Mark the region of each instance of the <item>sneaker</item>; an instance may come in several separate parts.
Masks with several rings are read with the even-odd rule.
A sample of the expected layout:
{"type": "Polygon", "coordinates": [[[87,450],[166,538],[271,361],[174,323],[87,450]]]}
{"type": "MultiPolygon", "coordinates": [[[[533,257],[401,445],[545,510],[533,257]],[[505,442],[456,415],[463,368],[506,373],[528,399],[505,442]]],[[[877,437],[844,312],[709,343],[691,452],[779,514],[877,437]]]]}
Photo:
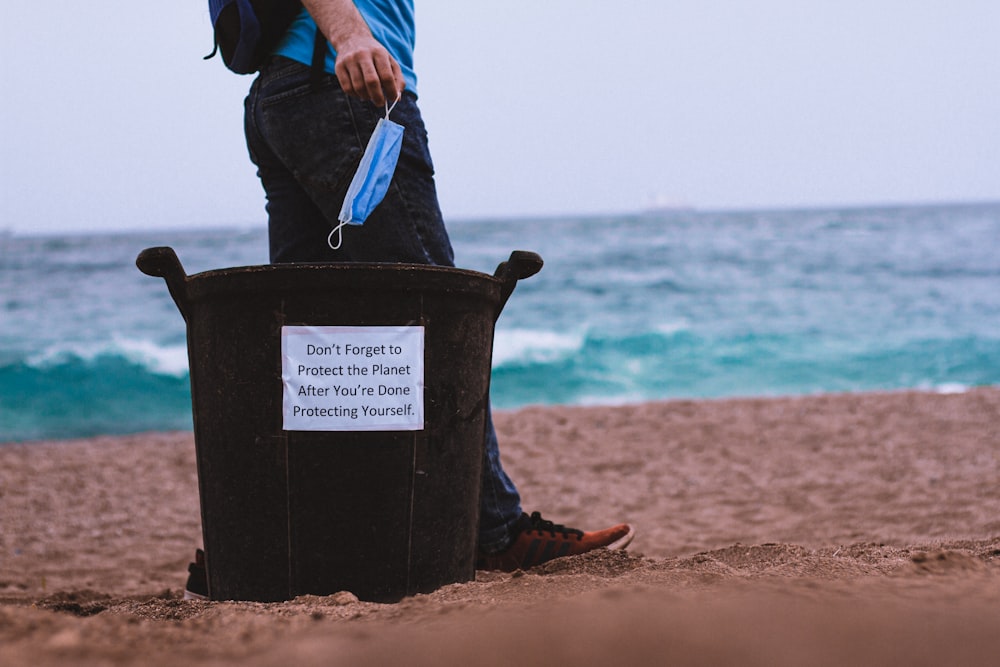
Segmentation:
{"type": "Polygon", "coordinates": [[[529,515],[523,514],[516,529],[518,533],[511,545],[505,551],[495,554],[480,553],[476,566],[479,570],[496,570],[508,572],[527,569],[560,557],[580,554],[600,548],[614,550],[625,549],[633,539],[635,531],[631,525],[622,524],[596,532],[587,532],[566,527],[543,519],[538,511],[529,515]]]}
{"type": "Polygon", "coordinates": [[[194,562],[190,563],[188,567],[189,575],[185,587],[183,599],[188,600],[208,600],[207,573],[205,563],[205,555],[203,549],[197,549],[194,562]]]}

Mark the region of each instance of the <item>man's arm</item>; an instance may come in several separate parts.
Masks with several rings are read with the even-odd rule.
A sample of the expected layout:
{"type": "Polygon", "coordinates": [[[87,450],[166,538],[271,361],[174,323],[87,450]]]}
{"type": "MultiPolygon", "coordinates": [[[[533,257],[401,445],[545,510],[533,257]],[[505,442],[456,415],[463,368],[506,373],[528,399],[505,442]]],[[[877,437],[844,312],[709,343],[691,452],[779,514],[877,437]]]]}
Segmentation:
{"type": "Polygon", "coordinates": [[[405,86],[402,72],[397,62],[374,37],[352,0],[302,0],[305,6],[321,31],[333,46],[337,53],[335,73],[345,92],[364,100],[369,100],[380,106],[398,98],[405,86]]]}

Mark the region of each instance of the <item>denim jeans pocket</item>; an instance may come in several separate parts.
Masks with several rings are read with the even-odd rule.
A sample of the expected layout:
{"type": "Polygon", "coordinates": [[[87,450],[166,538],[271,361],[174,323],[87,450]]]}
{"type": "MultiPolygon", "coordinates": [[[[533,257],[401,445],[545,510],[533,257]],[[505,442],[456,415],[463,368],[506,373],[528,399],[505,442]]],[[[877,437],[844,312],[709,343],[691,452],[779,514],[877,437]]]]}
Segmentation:
{"type": "MultiPolygon", "coordinates": [[[[260,131],[275,155],[291,172],[328,219],[335,221],[350,181],[360,161],[366,143],[377,120],[377,115],[364,104],[350,100],[338,87],[330,85],[315,86],[300,78],[294,85],[281,85],[277,79],[262,87],[260,102],[260,131]]],[[[293,84],[291,80],[280,83],[293,84]]]]}

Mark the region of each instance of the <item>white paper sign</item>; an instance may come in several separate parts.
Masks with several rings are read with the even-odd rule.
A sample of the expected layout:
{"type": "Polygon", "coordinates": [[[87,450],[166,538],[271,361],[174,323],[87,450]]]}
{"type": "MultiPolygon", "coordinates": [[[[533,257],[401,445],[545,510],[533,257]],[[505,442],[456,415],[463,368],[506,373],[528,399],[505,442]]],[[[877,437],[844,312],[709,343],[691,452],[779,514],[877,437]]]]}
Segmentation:
{"type": "Polygon", "coordinates": [[[316,326],[283,326],[281,334],[283,398],[283,429],[291,431],[384,431],[422,430],[424,426],[424,328],[420,326],[338,327],[316,326]]]}

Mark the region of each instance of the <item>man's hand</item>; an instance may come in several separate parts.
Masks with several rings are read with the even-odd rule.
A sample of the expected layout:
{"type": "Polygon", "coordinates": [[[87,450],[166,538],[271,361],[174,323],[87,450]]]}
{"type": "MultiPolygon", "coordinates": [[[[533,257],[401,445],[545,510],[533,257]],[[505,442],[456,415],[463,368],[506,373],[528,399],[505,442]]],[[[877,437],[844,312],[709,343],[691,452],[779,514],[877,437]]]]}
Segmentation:
{"type": "Polygon", "coordinates": [[[369,33],[367,37],[359,36],[335,45],[337,54],[335,72],[344,91],[363,100],[369,100],[379,106],[385,105],[387,100],[392,101],[398,99],[405,85],[401,69],[396,61],[381,44],[376,41],[369,33]]]}
{"type": "Polygon", "coordinates": [[[305,6],[337,53],[335,72],[341,86],[346,93],[382,106],[399,98],[405,85],[401,69],[393,57],[372,35],[366,23],[351,0],[302,0],[305,6]]]}

